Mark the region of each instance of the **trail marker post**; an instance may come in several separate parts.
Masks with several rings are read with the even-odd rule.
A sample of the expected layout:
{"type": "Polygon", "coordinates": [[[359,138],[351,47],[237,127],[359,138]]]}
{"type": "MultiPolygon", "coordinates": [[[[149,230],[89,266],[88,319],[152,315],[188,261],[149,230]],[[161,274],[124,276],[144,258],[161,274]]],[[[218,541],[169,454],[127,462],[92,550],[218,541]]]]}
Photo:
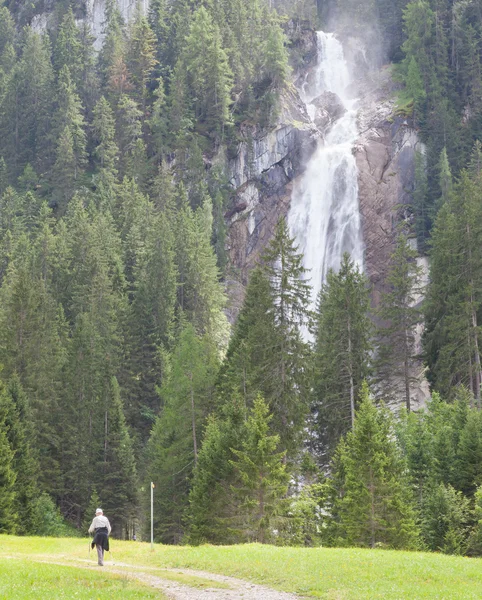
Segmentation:
{"type": "Polygon", "coordinates": [[[152,481],[151,483],[151,551],[155,550],[154,549],[153,544],[154,544],[153,527],[153,492],[155,485],[152,481]]]}

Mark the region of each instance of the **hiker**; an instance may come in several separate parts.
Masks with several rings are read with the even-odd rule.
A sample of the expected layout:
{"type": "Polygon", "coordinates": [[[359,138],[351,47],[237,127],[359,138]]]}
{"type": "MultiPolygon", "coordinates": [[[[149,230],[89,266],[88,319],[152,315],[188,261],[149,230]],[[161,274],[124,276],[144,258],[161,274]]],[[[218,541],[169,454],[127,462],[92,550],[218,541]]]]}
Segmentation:
{"type": "Polygon", "coordinates": [[[94,537],[90,547],[94,548],[96,545],[98,557],[98,566],[104,566],[104,551],[109,551],[109,535],[111,531],[111,526],[108,519],[103,515],[103,511],[100,507],[96,509],[96,514],[89,528],[89,533],[94,533],[94,537]]]}

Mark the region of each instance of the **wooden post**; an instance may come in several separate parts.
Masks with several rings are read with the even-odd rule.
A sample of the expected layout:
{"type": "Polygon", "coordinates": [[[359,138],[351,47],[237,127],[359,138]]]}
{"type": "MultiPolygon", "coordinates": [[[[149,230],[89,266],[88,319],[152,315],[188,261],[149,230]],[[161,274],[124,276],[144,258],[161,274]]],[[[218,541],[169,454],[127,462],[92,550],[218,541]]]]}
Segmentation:
{"type": "Polygon", "coordinates": [[[153,528],[153,492],[155,485],[152,481],[151,484],[151,551],[155,550],[153,545],[154,543],[153,528]]]}

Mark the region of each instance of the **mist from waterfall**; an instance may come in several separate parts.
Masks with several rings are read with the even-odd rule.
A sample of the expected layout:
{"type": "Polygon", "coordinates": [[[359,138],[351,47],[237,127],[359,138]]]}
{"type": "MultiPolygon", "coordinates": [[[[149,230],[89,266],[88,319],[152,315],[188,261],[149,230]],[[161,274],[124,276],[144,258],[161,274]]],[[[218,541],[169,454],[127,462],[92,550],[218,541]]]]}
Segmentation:
{"type": "Polygon", "coordinates": [[[289,228],[304,256],[304,267],[310,270],[307,275],[313,288],[312,307],[315,308],[316,299],[330,269],[338,270],[344,253],[348,252],[359,266],[363,268],[363,243],[358,201],[358,185],[357,168],[353,152],[353,145],[358,135],[356,100],[349,96],[350,75],[341,44],[332,33],[318,32],[318,63],[313,78],[304,84],[300,93],[310,116],[313,120],[317,108],[311,103],[324,92],[333,92],[338,96],[346,110],[345,114],[333,123],[311,158],[303,175],[293,190],[288,220],[289,228]]]}

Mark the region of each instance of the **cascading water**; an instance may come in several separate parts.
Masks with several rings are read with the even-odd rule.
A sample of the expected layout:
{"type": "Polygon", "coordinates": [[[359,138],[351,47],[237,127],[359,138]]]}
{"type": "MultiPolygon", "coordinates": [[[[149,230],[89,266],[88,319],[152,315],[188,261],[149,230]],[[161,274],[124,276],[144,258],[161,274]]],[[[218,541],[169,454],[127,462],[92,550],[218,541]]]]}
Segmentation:
{"type": "Polygon", "coordinates": [[[317,108],[311,103],[324,92],[332,92],[338,96],[346,112],[334,122],[307,165],[306,171],[293,191],[288,221],[290,229],[304,255],[304,267],[308,269],[313,289],[312,303],[313,307],[329,269],[338,270],[343,255],[346,251],[359,266],[363,267],[363,245],[358,200],[357,168],[352,150],[358,134],[356,100],[349,97],[347,88],[351,82],[341,43],[332,34],[318,32],[318,62],[313,83],[300,89],[300,94],[307,106],[308,112],[313,120],[317,108]]]}

